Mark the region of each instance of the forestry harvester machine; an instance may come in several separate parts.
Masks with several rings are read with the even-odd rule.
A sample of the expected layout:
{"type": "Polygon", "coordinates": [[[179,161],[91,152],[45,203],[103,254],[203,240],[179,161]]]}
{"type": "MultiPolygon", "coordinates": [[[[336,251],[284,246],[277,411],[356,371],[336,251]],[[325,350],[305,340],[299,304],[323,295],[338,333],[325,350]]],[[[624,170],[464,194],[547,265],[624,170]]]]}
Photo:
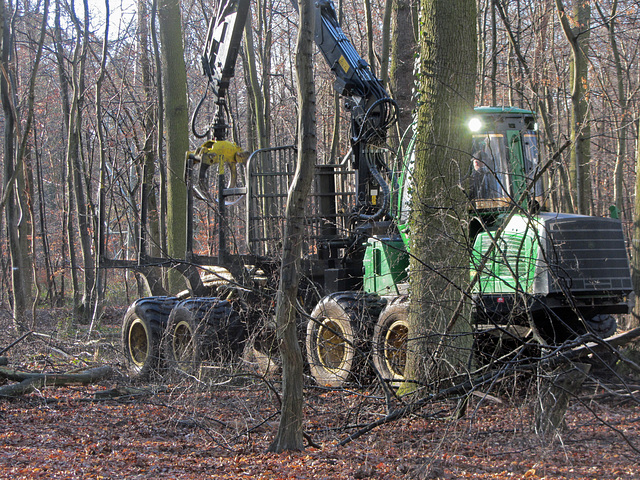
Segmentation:
{"type": "MultiPolygon", "coordinates": [[[[209,27],[202,67],[215,96],[216,115],[208,132],[196,137],[208,137],[201,147],[186,155],[187,214],[186,251],[184,259],[149,256],[147,185],[142,188],[137,259],[108,259],[115,239],[101,234],[101,258],[104,268],[134,268],[150,277],[153,266],[169,266],[183,273],[188,289],[180,295],[139,298],[127,310],[122,325],[122,349],[131,376],[144,377],[162,364],[196,375],[202,362],[253,349],[266,351],[273,314],[287,191],[295,169],[295,146],[286,146],[255,151],[246,159],[235,145],[227,141],[228,113],[226,98],[251,0],[219,0],[209,27]],[[215,241],[197,245],[206,232],[215,232],[215,241]],[[214,227],[195,221],[212,214],[214,227]],[[244,173],[235,174],[240,163],[244,173]]],[[[339,385],[362,373],[367,363],[357,356],[366,352],[383,378],[394,383],[404,378],[408,327],[409,216],[413,154],[397,159],[386,146],[387,129],[396,121],[397,106],[340,28],[332,0],[316,0],[315,42],[336,77],[335,86],[351,116],[350,154],[342,161],[317,166],[308,205],[299,290],[300,307],[309,314],[300,321],[300,332],[311,373],[319,383],[339,385]]],[[[521,345],[535,336],[538,341],[557,343],[588,331],[605,338],[616,330],[615,314],[628,312],[626,297],[632,290],[624,237],[620,220],[545,212],[544,208],[535,113],[510,107],[479,107],[469,124],[473,132],[472,167],[469,177],[471,292],[476,342],[486,356],[503,343],[521,345]]],[[[101,218],[101,230],[108,232],[105,218],[101,218]]]]}

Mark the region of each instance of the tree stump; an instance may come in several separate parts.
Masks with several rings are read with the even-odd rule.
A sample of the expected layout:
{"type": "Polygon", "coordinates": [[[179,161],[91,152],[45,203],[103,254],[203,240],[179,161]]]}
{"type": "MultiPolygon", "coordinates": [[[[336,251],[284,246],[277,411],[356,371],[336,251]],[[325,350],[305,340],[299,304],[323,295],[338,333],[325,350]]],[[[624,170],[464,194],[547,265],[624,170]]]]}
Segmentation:
{"type": "Polygon", "coordinates": [[[535,429],[537,434],[544,436],[554,433],[565,426],[564,417],[570,400],[580,389],[590,369],[591,365],[582,363],[575,363],[567,365],[563,365],[547,376],[539,376],[539,382],[538,395],[536,399],[535,410],[535,429]]]}

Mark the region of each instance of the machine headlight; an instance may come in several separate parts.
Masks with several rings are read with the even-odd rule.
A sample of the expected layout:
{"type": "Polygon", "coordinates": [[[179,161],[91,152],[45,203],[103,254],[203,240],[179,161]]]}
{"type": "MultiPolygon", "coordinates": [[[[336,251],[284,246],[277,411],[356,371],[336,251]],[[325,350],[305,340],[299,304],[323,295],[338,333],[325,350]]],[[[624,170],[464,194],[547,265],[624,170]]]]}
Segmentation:
{"type": "Polygon", "coordinates": [[[471,132],[479,132],[482,127],[482,122],[480,118],[476,117],[473,117],[469,120],[468,127],[471,132]]]}

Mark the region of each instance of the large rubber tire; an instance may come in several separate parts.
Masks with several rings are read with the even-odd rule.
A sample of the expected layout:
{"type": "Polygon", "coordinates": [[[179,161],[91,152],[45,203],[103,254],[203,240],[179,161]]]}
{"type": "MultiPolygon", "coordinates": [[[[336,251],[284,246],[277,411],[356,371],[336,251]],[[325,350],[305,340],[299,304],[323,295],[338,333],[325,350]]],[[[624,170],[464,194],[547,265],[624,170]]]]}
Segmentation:
{"type": "Polygon", "coordinates": [[[587,327],[589,331],[600,338],[607,338],[615,334],[617,327],[617,322],[616,318],[611,315],[607,314],[599,314],[588,320],[586,322],[587,327]]]}
{"type": "Polygon", "coordinates": [[[373,317],[377,317],[381,308],[378,297],[350,292],[334,293],[323,298],[312,312],[307,325],[306,346],[306,354],[311,374],[319,385],[339,387],[351,380],[362,380],[367,372],[365,357],[370,346],[368,342],[373,317]]]}
{"type": "Polygon", "coordinates": [[[178,302],[176,297],[147,297],[135,301],[128,309],[124,316],[121,333],[121,343],[124,356],[125,365],[131,378],[138,380],[146,379],[161,366],[161,359],[160,342],[171,311],[178,302]]]}
{"type": "Polygon", "coordinates": [[[407,342],[409,330],[408,317],[408,300],[405,296],[400,298],[386,307],[382,312],[376,323],[373,336],[373,363],[384,381],[388,382],[393,386],[398,386],[405,379],[404,372],[406,364],[407,342]]]}
{"type": "Polygon", "coordinates": [[[199,373],[202,360],[218,360],[229,359],[241,350],[246,331],[240,317],[229,302],[214,298],[191,298],[181,302],[172,310],[163,340],[163,349],[167,364],[170,370],[195,376],[199,373]]]}

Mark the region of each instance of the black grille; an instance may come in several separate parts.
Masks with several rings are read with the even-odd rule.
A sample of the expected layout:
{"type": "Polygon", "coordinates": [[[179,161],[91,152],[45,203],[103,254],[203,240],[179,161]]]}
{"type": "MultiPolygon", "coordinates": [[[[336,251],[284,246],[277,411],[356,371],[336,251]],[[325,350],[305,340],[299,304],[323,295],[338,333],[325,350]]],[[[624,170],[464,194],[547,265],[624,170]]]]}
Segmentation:
{"type": "Polygon", "coordinates": [[[542,260],[550,266],[546,270],[548,293],[565,292],[567,288],[574,293],[585,292],[618,292],[625,293],[632,290],[629,265],[621,222],[615,219],[601,217],[567,216],[548,217],[545,222],[546,234],[547,238],[542,260]]]}

